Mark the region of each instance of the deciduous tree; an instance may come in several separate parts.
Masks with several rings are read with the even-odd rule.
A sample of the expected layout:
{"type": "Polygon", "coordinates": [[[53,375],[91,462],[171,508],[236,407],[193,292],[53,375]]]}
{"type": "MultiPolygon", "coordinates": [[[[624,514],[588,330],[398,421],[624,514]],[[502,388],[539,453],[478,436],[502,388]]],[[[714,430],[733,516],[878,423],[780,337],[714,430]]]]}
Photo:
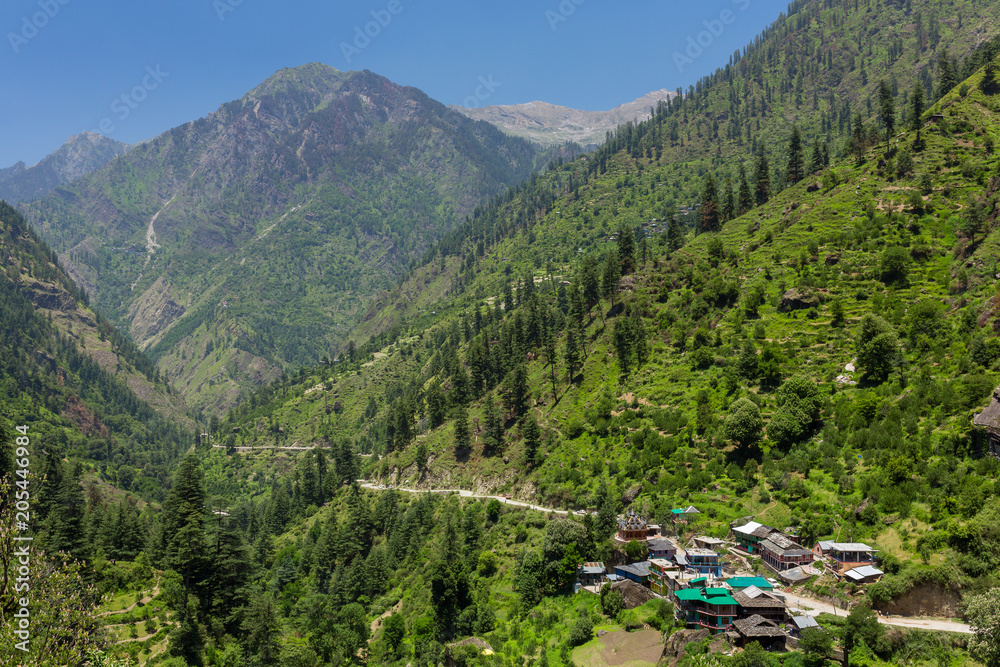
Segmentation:
{"type": "Polygon", "coordinates": [[[1000,667],[1000,588],[993,588],[982,594],[970,596],[966,603],[965,612],[974,636],[969,641],[969,648],[976,657],[989,667],[1000,667]]]}

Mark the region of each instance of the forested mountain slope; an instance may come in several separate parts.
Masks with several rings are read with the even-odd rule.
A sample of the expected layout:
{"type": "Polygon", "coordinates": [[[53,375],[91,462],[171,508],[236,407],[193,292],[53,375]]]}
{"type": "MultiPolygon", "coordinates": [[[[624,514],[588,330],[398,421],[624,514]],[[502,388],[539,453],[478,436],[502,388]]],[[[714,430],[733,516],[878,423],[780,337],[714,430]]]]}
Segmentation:
{"type": "Polygon", "coordinates": [[[26,212],[37,229],[58,250],[76,280],[112,320],[125,326],[194,407],[212,412],[234,405],[247,390],[274,379],[285,369],[330,357],[371,296],[391,286],[411,260],[486,198],[523,179],[534,169],[535,146],[453,112],[414,89],[398,86],[369,72],[345,73],[317,64],[282,70],[242,98],[203,118],[179,127],[137,147],[103,169],[29,206],[26,212]]]}
{"type": "Polygon", "coordinates": [[[806,149],[819,148],[823,164],[843,153],[859,114],[864,121],[877,116],[880,81],[887,82],[903,124],[910,113],[915,85],[919,83],[926,98],[935,99],[979,68],[983,60],[967,57],[1000,32],[1000,6],[983,0],[918,0],[911,2],[881,2],[877,0],[795,0],[784,14],[721,68],[699,80],[668,106],[661,106],[654,123],[621,128],[614,139],[599,150],[589,169],[603,173],[609,157],[625,149],[634,161],[629,171],[635,176],[653,167],[656,192],[640,210],[632,211],[640,218],[662,218],[670,205],[680,209],[698,205],[704,175],[714,172],[719,185],[738,195],[741,166],[752,180],[755,156],[763,149],[771,191],[778,191],[788,183],[785,148],[795,126],[800,129],[806,149]]]}
{"type": "Polygon", "coordinates": [[[87,299],[59,265],[54,252],[38,239],[19,212],[0,202],[0,255],[4,259],[0,282],[0,321],[4,322],[0,371],[5,436],[14,425],[28,425],[38,465],[70,457],[89,461],[114,484],[155,498],[170,475],[170,465],[192,442],[194,425],[181,398],[165,384],[153,364],[106,320],[88,306],[87,299]]]}

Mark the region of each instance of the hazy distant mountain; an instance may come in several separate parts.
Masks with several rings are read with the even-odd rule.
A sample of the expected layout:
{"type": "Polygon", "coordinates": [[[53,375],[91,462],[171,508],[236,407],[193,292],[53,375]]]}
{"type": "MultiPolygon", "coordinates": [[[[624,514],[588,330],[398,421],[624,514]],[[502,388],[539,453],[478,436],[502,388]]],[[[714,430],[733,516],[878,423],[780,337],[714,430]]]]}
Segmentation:
{"type": "Polygon", "coordinates": [[[29,201],[44,196],[60,185],[70,182],[102,167],[114,158],[125,153],[130,146],[93,132],[86,131],[68,139],[61,147],[30,168],[23,161],[0,171],[0,198],[12,204],[29,201]]]}
{"type": "Polygon", "coordinates": [[[401,86],[370,72],[342,72],[319,63],[280,71],[240,99],[223,105],[217,111],[134,147],[126,156],[26,207],[29,218],[59,252],[70,274],[106,314],[123,324],[195,407],[219,412],[237,403],[245,391],[290,369],[336,356],[339,343],[380,291],[391,288],[415,258],[480,204],[533,173],[538,147],[450,110],[415,88],[401,86]]]}
{"type": "Polygon", "coordinates": [[[650,118],[650,109],[655,107],[660,100],[665,101],[676,96],[676,92],[661,89],[607,111],[583,111],[539,101],[522,104],[485,106],[480,108],[450,107],[474,119],[487,121],[514,135],[524,137],[544,146],[556,145],[571,141],[584,146],[603,143],[607,132],[626,122],[650,118]]]}

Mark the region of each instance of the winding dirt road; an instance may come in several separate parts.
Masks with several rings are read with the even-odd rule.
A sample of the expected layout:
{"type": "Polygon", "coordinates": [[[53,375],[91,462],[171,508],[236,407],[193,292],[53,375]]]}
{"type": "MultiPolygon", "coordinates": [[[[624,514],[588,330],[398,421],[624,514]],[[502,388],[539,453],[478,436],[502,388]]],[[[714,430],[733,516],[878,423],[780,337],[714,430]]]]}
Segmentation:
{"type": "MultiPolygon", "coordinates": [[[[969,625],[941,619],[892,616],[888,617],[879,616],[879,622],[886,625],[909,628],[972,634],[969,625]]],[[[810,598],[788,593],[781,593],[790,607],[796,607],[813,616],[819,613],[827,613],[841,616],[845,616],[848,612],[842,609],[837,608],[828,603],[810,598]]]]}
{"type": "MultiPolygon", "coordinates": [[[[541,512],[568,515],[571,511],[545,507],[506,498],[499,496],[474,494],[472,491],[460,489],[441,489],[423,490],[400,487],[394,487],[393,490],[416,494],[429,493],[440,493],[445,494],[456,493],[465,498],[490,499],[495,499],[504,504],[517,507],[521,507],[541,512]]],[[[357,480],[361,487],[373,490],[391,490],[387,488],[381,488],[365,480],[357,480]]]]}

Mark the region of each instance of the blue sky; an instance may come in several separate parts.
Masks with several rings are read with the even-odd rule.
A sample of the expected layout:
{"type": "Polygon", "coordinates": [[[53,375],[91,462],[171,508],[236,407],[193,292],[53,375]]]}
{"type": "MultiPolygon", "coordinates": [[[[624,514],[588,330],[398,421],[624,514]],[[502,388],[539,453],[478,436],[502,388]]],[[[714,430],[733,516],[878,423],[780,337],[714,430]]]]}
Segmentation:
{"type": "Polygon", "coordinates": [[[90,128],[131,144],[213,111],[222,103],[239,97],[280,68],[318,61],[343,70],[369,69],[402,84],[416,86],[445,104],[506,104],[540,100],[583,109],[608,109],[656,89],[686,87],[719,66],[785,10],[788,0],[704,0],[697,2],[630,0],[337,0],[160,0],[87,2],[83,0],[5,0],[0,6],[0,86],[5,93],[0,108],[0,167],[23,160],[31,164],[57,148],[69,136],[90,128]],[[492,91],[480,86],[480,77],[493,82],[492,91]]]}

